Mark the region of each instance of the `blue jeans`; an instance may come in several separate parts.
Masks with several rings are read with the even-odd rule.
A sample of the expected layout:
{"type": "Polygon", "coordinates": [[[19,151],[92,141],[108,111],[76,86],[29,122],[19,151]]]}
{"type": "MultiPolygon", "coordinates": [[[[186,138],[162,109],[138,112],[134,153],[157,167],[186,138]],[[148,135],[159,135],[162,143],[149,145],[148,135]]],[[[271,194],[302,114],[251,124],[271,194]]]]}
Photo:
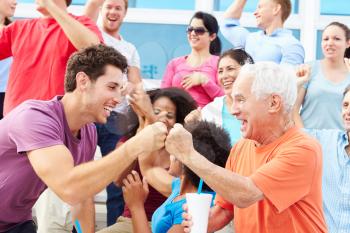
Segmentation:
{"type": "MultiPolygon", "coordinates": [[[[116,123],[117,117],[113,111],[108,119],[106,124],[95,124],[96,126],[98,137],[98,144],[100,148],[102,156],[104,156],[115,149],[117,143],[121,137],[116,131],[116,127],[113,127],[113,124],[116,123]]],[[[113,182],[106,187],[107,195],[107,226],[113,225],[118,217],[121,216],[124,210],[124,198],[123,200],[122,188],[117,187],[113,182]]]]}

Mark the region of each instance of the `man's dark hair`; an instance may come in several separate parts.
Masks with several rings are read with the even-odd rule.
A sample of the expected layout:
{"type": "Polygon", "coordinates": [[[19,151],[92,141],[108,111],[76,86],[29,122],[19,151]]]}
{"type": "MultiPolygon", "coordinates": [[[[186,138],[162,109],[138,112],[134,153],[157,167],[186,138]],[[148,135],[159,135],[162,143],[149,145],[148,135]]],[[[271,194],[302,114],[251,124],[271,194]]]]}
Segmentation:
{"type": "Polygon", "coordinates": [[[65,79],[65,92],[73,92],[76,88],[76,76],[78,72],[83,72],[89,76],[90,80],[96,81],[98,77],[105,74],[105,70],[107,65],[111,65],[116,67],[120,69],[124,74],[127,69],[127,62],[125,57],[113,48],[105,45],[100,44],[85,48],[74,53],[70,57],[68,61],[66,70],[65,79]]]}
{"type": "Polygon", "coordinates": [[[72,1],[73,0],[66,0],[66,3],[67,7],[71,5],[72,1]]]}
{"type": "MultiPolygon", "coordinates": [[[[201,154],[207,159],[211,162],[221,167],[225,167],[226,162],[228,158],[231,148],[229,135],[224,129],[218,126],[214,123],[205,121],[194,121],[185,125],[185,127],[192,135],[194,149],[201,154]]],[[[195,173],[185,166],[184,169],[184,174],[187,179],[197,188],[200,180],[200,178],[195,173]]],[[[207,184],[203,183],[202,191],[207,191],[213,191],[207,184]]]]}

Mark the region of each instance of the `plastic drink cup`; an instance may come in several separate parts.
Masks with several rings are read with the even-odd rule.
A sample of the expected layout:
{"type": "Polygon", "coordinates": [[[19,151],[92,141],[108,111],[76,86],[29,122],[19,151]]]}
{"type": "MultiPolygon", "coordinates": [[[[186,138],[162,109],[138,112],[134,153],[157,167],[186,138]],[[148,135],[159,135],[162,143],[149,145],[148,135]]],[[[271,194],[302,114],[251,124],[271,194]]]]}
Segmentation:
{"type": "Polygon", "coordinates": [[[192,220],[193,224],[191,228],[191,233],[205,233],[207,232],[209,213],[212,200],[212,196],[211,194],[199,193],[186,193],[186,199],[188,207],[188,213],[192,216],[192,220]]]}

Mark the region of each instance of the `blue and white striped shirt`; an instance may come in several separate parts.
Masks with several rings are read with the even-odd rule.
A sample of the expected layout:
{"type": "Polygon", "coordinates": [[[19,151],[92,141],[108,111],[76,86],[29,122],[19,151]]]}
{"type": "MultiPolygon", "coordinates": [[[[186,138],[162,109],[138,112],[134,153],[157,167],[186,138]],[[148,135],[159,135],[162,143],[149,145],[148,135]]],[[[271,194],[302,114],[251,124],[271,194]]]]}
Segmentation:
{"type": "Polygon", "coordinates": [[[306,132],[315,137],[319,141],[322,146],[323,158],[323,176],[322,180],[323,202],[323,206],[326,222],[330,233],[350,233],[350,158],[345,151],[345,147],[349,144],[346,132],[338,130],[325,130],[327,129],[319,130],[312,130],[306,129],[306,132]]]}

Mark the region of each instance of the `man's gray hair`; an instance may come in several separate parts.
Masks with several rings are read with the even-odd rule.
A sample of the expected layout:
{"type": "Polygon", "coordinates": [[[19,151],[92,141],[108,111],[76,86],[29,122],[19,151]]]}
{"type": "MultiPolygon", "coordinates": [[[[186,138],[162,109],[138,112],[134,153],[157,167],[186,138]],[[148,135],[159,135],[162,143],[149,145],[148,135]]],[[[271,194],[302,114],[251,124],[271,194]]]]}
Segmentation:
{"type": "Polygon", "coordinates": [[[249,76],[253,77],[253,82],[251,88],[251,92],[259,99],[263,97],[267,97],[268,95],[275,94],[281,96],[283,103],[285,112],[291,112],[295,103],[297,96],[296,73],[292,66],[287,65],[283,65],[277,64],[273,62],[258,62],[254,64],[246,64],[242,67],[240,71],[240,75],[245,74],[249,76]]]}

